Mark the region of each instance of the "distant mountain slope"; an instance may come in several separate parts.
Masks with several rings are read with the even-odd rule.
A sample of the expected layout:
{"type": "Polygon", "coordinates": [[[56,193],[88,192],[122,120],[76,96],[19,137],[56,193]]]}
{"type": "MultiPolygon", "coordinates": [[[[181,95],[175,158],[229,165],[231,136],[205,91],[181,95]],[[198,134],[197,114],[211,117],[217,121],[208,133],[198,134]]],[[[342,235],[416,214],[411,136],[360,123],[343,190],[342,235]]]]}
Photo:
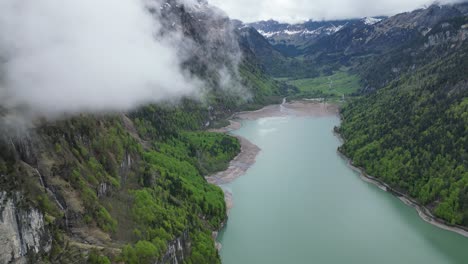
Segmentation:
{"type": "Polygon", "coordinates": [[[256,30],[252,27],[241,24],[237,24],[239,34],[241,47],[244,49],[244,54],[250,54],[262,69],[268,74],[275,77],[288,77],[294,75],[298,75],[306,77],[314,77],[319,75],[305,60],[304,62],[284,55],[276,49],[256,30]]]}
{"type": "Polygon", "coordinates": [[[347,26],[356,25],[370,25],[378,22],[385,17],[379,17],[377,18],[371,18],[342,20],[320,21],[312,21],[312,20],[302,23],[294,24],[282,23],[272,20],[256,22],[247,24],[249,26],[253,27],[269,41],[275,49],[279,51],[286,56],[296,56],[302,54],[304,47],[325,36],[332,35],[347,26]]]}
{"type": "Polygon", "coordinates": [[[453,5],[433,5],[426,8],[400,14],[390,17],[367,18],[338,21],[327,21],[319,22],[309,21],[305,23],[291,25],[270,20],[238,26],[242,28],[254,27],[268,41],[269,45],[263,40],[259,41],[260,37],[251,30],[247,36],[253,36],[257,40],[249,41],[252,51],[262,51],[257,54],[267,72],[277,77],[290,77],[297,78],[312,77],[338,70],[343,66],[352,68],[375,55],[386,53],[411,45],[420,40],[442,21],[466,15],[467,3],[453,5]],[[262,47],[256,47],[257,43],[262,47]]]}
{"type": "Polygon", "coordinates": [[[322,38],[305,49],[305,56],[312,60],[325,63],[336,61],[337,58],[341,58],[341,61],[350,59],[354,57],[381,53],[396,49],[416,40],[425,35],[435,26],[442,21],[453,18],[463,16],[461,8],[467,4],[462,4],[458,5],[445,5],[443,6],[433,5],[425,9],[421,9],[410,12],[399,14],[385,19],[378,23],[371,25],[360,24],[345,27],[341,30],[332,35],[322,38]]]}
{"type": "Polygon", "coordinates": [[[368,92],[382,87],[386,85],[392,80],[396,79],[405,74],[413,72],[417,70],[421,67],[434,61],[441,60],[463,48],[467,45],[468,33],[468,15],[458,17],[443,19],[438,23],[432,26],[431,30],[419,35],[412,40],[394,49],[389,50],[377,56],[361,58],[357,61],[355,69],[363,79],[364,92],[368,92]]]}

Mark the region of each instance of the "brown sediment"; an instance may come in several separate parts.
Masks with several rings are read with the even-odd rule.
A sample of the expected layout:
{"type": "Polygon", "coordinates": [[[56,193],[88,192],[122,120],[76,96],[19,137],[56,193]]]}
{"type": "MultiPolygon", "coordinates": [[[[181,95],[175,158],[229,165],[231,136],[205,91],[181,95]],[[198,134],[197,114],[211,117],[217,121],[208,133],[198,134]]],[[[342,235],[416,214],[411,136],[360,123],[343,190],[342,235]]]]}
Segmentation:
{"type": "Polygon", "coordinates": [[[286,112],[291,115],[302,116],[310,116],[317,117],[335,115],[339,115],[339,107],[337,104],[321,103],[310,101],[292,101],[294,102],[284,104],[283,112],[286,112]]]}
{"type": "MultiPolygon", "coordinates": [[[[338,106],[333,104],[313,102],[309,101],[294,101],[289,103],[284,102],[280,105],[269,105],[259,110],[240,112],[233,116],[228,126],[218,129],[211,129],[210,132],[227,133],[240,129],[242,120],[254,120],[262,118],[280,116],[323,116],[338,115],[338,106]]],[[[257,146],[245,138],[237,135],[232,135],[238,138],[241,146],[241,151],[230,163],[228,169],[206,177],[207,181],[218,186],[229,183],[246,173],[247,170],[255,163],[257,155],[262,150],[257,146]]],[[[232,194],[228,191],[224,189],[225,195],[225,199],[228,213],[233,206],[232,194]]]]}
{"type": "Polygon", "coordinates": [[[246,120],[255,120],[260,118],[291,115],[294,116],[325,116],[336,115],[339,113],[339,109],[338,105],[334,104],[313,102],[314,101],[292,101],[294,102],[289,102],[278,105],[270,105],[263,108],[259,110],[254,111],[240,112],[233,117],[246,120]]]}
{"type": "Polygon", "coordinates": [[[213,175],[206,177],[207,181],[213,184],[219,185],[226,184],[233,181],[233,180],[242,175],[255,163],[256,157],[260,150],[259,147],[248,140],[240,136],[234,135],[237,139],[238,138],[241,146],[241,150],[239,154],[231,161],[227,170],[219,172],[213,175]]]}

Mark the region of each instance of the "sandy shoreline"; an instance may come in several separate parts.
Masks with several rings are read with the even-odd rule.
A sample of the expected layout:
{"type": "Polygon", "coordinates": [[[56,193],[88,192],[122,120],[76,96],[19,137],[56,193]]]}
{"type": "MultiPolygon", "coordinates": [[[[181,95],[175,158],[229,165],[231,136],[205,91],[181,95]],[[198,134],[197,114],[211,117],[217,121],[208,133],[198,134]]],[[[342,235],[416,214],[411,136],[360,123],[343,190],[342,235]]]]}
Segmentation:
{"type": "MultiPolygon", "coordinates": [[[[405,204],[415,209],[421,219],[430,224],[442,229],[453,232],[468,238],[468,228],[461,226],[455,225],[451,225],[447,223],[442,219],[436,217],[432,213],[428,208],[420,204],[414,199],[405,194],[398,191],[394,189],[387,184],[381,180],[373,176],[367,174],[363,168],[358,167],[354,166],[352,160],[341,152],[337,150],[338,155],[346,161],[348,166],[353,170],[359,173],[360,178],[364,181],[372,184],[376,186],[380,189],[384,191],[388,192],[392,194],[405,204]]],[[[345,142],[344,141],[340,134],[334,133],[339,138],[341,142],[345,142]]]]}
{"type": "Polygon", "coordinates": [[[230,162],[228,169],[207,177],[206,178],[208,182],[217,185],[221,185],[226,184],[234,180],[238,177],[242,175],[255,163],[256,157],[260,151],[260,148],[248,140],[240,136],[232,135],[238,138],[241,146],[241,150],[239,154],[232,160],[230,162]]]}
{"type": "MultiPolygon", "coordinates": [[[[339,109],[337,105],[325,103],[321,103],[306,101],[295,101],[288,103],[284,102],[283,104],[265,106],[264,108],[254,111],[248,111],[236,113],[229,121],[231,123],[227,126],[219,129],[213,129],[208,131],[220,133],[228,133],[240,129],[242,120],[256,120],[261,118],[281,116],[314,116],[318,117],[323,116],[337,115],[339,109]]],[[[206,177],[207,182],[220,186],[231,182],[245,174],[248,169],[255,163],[257,155],[260,153],[261,149],[256,145],[245,138],[241,136],[230,134],[239,139],[241,146],[241,151],[234,159],[230,161],[228,169],[206,177]]],[[[223,188],[225,194],[225,198],[228,214],[233,205],[232,193],[223,188]]]]}
{"type": "Polygon", "coordinates": [[[234,119],[249,120],[254,120],[267,117],[286,116],[290,115],[293,116],[313,116],[318,117],[323,116],[338,115],[339,111],[339,107],[334,104],[311,102],[313,101],[295,101],[291,102],[286,102],[282,104],[274,105],[270,105],[263,108],[259,110],[253,111],[240,112],[234,115],[234,119]]]}

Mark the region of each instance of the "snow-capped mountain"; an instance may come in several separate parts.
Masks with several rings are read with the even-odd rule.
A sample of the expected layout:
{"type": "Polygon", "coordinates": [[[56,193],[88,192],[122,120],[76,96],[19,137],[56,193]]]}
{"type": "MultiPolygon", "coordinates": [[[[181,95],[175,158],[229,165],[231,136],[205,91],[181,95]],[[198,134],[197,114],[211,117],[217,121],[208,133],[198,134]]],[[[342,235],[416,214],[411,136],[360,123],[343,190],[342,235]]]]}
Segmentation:
{"type": "Polygon", "coordinates": [[[249,26],[254,28],[262,35],[277,49],[287,55],[292,55],[302,47],[308,45],[325,36],[331,35],[339,31],[348,26],[363,26],[376,24],[386,17],[367,17],[360,19],[337,20],[331,21],[314,21],[310,20],[303,23],[291,24],[285,23],[281,23],[275,20],[261,21],[247,24],[242,26],[249,26]],[[289,52],[293,52],[293,54],[288,54],[289,52]]]}
{"type": "Polygon", "coordinates": [[[324,35],[330,35],[339,31],[345,26],[350,24],[361,23],[368,25],[372,25],[381,21],[386,17],[367,17],[360,19],[337,20],[333,21],[314,21],[310,20],[303,23],[294,24],[282,23],[272,20],[257,22],[246,24],[253,27],[266,38],[273,42],[283,39],[284,36],[288,38],[295,37],[312,38],[324,35]]]}
{"type": "Polygon", "coordinates": [[[366,17],[361,20],[367,25],[373,25],[383,20],[383,18],[370,17],[366,17]]]}
{"type": "Polygon", "coordinates": [[[323,34],[329,35],[338,31],[350,21],[327,21],[321,22],[309,21],[304,23],[298,24],[294,24],[280,23],[276,21],[272,20],[263,21],[247,24],[253,27],[266,38],[274,41],[278,39],[278,38],[296,36],[310,37],[319,36],[323,34]]]}

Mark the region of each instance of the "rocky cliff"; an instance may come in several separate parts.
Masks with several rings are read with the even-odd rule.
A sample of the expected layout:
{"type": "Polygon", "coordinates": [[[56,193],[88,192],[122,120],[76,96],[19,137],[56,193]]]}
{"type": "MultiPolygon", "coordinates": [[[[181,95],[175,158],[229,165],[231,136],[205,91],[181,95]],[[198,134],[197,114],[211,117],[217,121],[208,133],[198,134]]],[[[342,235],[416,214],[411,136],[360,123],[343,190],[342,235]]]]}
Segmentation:
{"type": "Polygon", "coordinates": [[[33,208],[28,208],[24,205],[21,205],[21,193],[14,193],[9,198],[6,192],[0,192],[0,263],[26,263],[28,258],[30,259],[37,255],[47,254],[51,249],[51,236],[45,225],[44,214],[37,209],[33,208]]]}

